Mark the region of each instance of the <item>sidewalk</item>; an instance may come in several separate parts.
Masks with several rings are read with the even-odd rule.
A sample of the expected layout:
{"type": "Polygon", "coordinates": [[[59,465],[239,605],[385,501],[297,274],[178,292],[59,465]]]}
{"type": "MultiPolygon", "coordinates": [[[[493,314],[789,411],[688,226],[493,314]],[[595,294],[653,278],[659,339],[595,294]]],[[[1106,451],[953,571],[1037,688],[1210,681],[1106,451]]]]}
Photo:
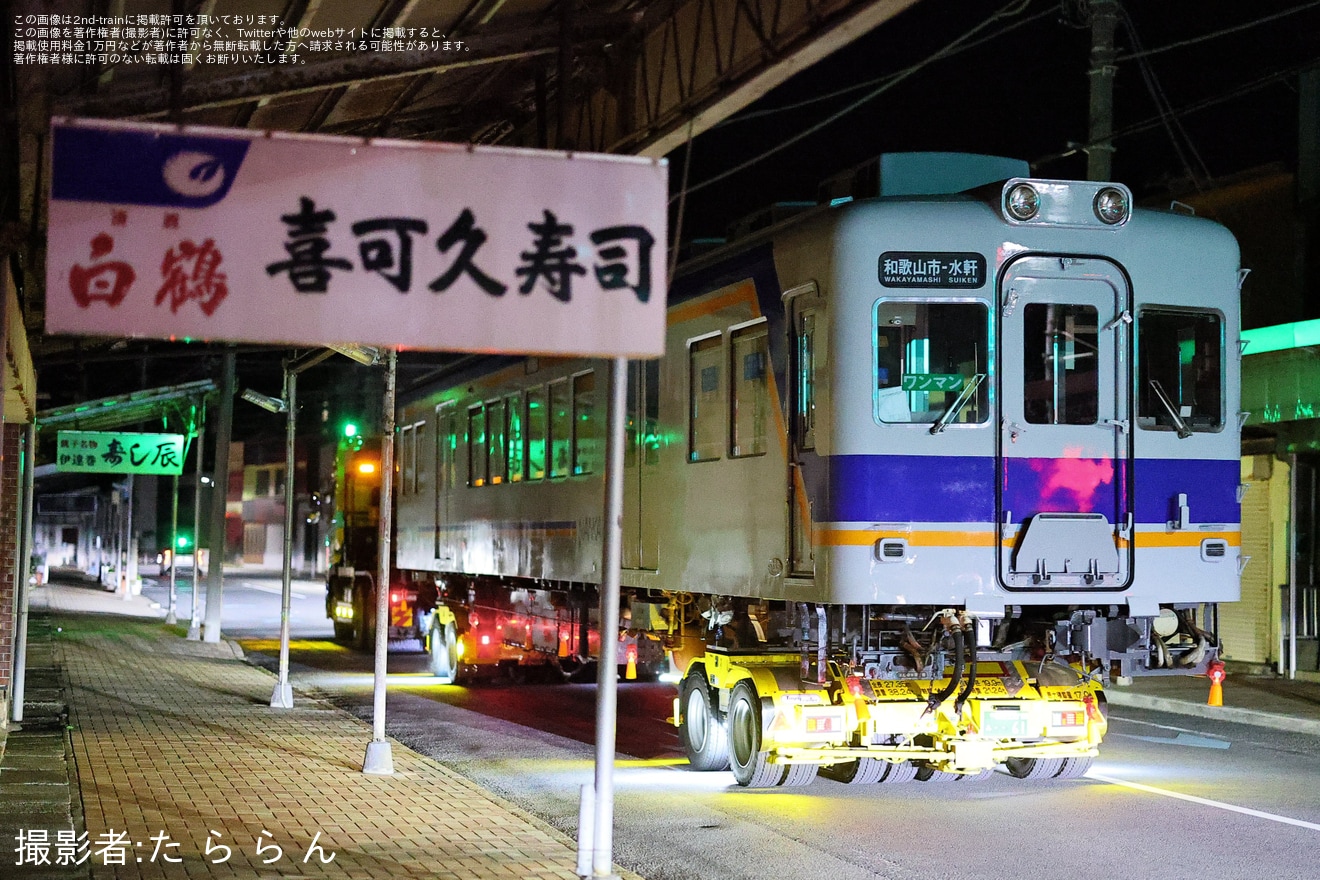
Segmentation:
{"type": "Polygon", "coordinates": [[[414,878],[576,880],[576,842],[435,762],[393,741],[394,776],[371,776],[360,772],[371,728],[330,704],[302,696],[293,710],[271,710],[272,674],[243,663],[237,645],[189,641],[141,596],[129,600],[104,592],[93,582],[83,587],[59,582],[33,591],[28,694],[67,703],[67,726],[57,708],[53,723],[25,709],[24,730],[9,733],[0,762],[0,834],[9,835],[0,855],[0,876],[29,880],[52,878],[414,878]],[[72,853],[88,859],[77,870],[53,865],[72,853]]]}

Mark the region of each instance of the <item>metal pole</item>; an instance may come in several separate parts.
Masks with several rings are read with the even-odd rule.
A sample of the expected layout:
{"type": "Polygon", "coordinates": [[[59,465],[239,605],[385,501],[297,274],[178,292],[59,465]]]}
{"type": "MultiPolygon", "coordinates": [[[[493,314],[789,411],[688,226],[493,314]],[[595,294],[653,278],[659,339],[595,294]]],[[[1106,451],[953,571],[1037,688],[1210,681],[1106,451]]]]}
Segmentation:
{"type": "Polygon", "coordinates": [[[1089,126],[1087,146],[1087,180],[1106,181],[1111,179],[1113,147],[1112,143],[1113,91],[1116,68],[1115,32],[1117,23],[1117,4],[1112,0],[1092,0],[1091,7],[1092,40],[1088,73],[1090,80],[1089,126]]]}
{"type": "Polygon", "coordinates": [[[1295,679],[1297,652],[1297,543],[1298,489],[1298,457],[1294,453],[1290,456],[1289,493],[1288,551],[1289,555],[1288,570],[1288,613],[1289,614],[1287,676],[1289,680],[1295,679]]]}
{"type": "Polygon", "coordinates": [[[594,805],[594,828],[590,839],[592,851],[592,875],[597,878],[615,877],[612,870],[612,831],[614,798],[613,775],[616,738],[617,694],[617,658],[622,527],[623,485],[627,360],[622,358],[611,359],[609,374],[609,391],[603,560],[600,605],[600,643],[597,682],[596,755],[594,805]]]}
{"type": "Polygon", "coordinates": [[[135,570],[134,562],[135,544],[133,537],[133,525],[135,474],[129,473],[126,479],[126,497],[125,518],[123,564],[120,575],[124,588],[123,598],[127,601],[132,599],[132,576],[135,570]]]}
{"type": "Polygon", "coordinates": [[[171,541],[169,558],[170,562],[170,574],[168,608],[166,620],[167,624],[172,625],[177,624],[177,574],[178,532],[179,475],[173,475],[172,486],[171,541]]]}
{"type": "Polygon", "coordinates": [[[395,424],[395,397],[397,350],[389,349],[383,408],[381,448],[381,483],[376,594],[376,627],[373,696],[373,740],[368,744],[363,769],[364,773],[390,775],[394,773],[390,743],[385,738],[386,688],[393,491],[393,451],[395,424]]]}
{"type": "Polygon", "coordinates": [[[207,596],[203,637],[205,642],[218,643],[221,637],[223,578],[223,565],[226,545],[225,522],[230,436],[232,429],[235,386],[235,352],[232,345],[225,350],[223,357],[223,380],[220,404],[220,416],[217,435],[211,516],[210,555],[207,596]]]}
{"type": "Polygon", "coordinates": [[[201,640],[200,589],[200,564],[201,520],[203,477],[203,463],[205,428],[205,401],[200,404],[202,416],[194,425],[196,445],[195,484],[194,500],[193,559],[191,593],[191,614],[189,628],[186,638],[190,640],[201,640]]]}
{"type": "Polygon", "coordinates": [[[291,685],[289,681],[289,657],[292,545],[295,461],[295,442],[297,407],[296,392],[297,375],[286,364],[284,397],[287,409],[286,428],[286,468],[284,494],[285,507],[280,632],[279,673],[270,704],[274,708],[293,708],[293,699],[291,685]]]}
{"type": "Polygon", "coordinates": [[[21,576],[16,580],[17,594],[17,612],[14,639],[14,662],[11,695],[11,717],[14,722],[22,722],[24,697],[28,613],[30,592],[27,571],[32,552],[33,542],[34,486],[36,445],[36,423],[28,423],[25,433],[25,452],[23,457],[24,479],[22,498],[23,526],[20,544],[21,576]]]}

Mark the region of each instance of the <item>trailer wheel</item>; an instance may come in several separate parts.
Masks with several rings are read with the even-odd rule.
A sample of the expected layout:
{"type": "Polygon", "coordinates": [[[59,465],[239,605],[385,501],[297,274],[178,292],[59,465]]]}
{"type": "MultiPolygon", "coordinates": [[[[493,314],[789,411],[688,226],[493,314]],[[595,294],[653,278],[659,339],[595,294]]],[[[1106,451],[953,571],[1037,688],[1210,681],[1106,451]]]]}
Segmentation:
{"type": "Polygon", "coordinates": [[[911,782],[917,774],[917,766],[910,761],[890,763],[889,771],[879,782],[886,784],[894,784],[911,782]]]}
{"type": "Polygon", "coordinates": [[[1063,758],[1046,759],[1020,758],[1008,758],[1005,763],[1006,768],[1011,775],[1017,778],[1029,780],[1049,779],[1057,776],[1063,767],[1063,758]]]}
{"type": "Polygon", "coordinates": [[[433,625],[429,642],[429,665],[432,672],[436,677],[444,679],[449,683],[456,683],[459,661],[457,650],[458,641],[454,622],[433,625]]]}
{"type": "Polygon", "coordinates": [[[725,770],[729,765],[729,739],[727,729],[723,721],[712,708],[709,685],[704,674],[698,670],[692,670],[683,681],[680,703],[680,737],[692,769],[701,772],[725,770]]]}
{"type": "Polygon", "coordinates": [[[807,763],[789,764],[783,780],[780,784],[784,787],[802,787],[810,784],[818,776],[819,765],[807,763]]]}
{"type": "Polygon", "coordinates": [[[1093,763],[1093,757],[1089,756],[1073,757],[1063,759],[1063,765],[1055,777],[1061,779],[1070,779],[1081,778],[1091,767],[1093,763]]]}
{"type": "Polygon", "coordinates": [[[787,766],[770,763],[770,752],[763,750],[765,725],[761,702],[751,684],[743,680],[734,687],[729,707],[728,720],[730,747],[730,762],[736,781],[744,787],[774,787],[782,784],[786,776],[787,766]]]}
{"type": "Polygon", "coordinates": [[[960,774],[943,771],[934,768],[929,765],[924,764],[916,767],[915,777],[918,781],[934,783],[947,783],[957,781],[961,778],[960,774]]]}
{"type": "Polygon", "coordinates": [[[862,785],[878,783],[885,779],[891,767],[896,766],[889,762],[875,758],[866,757],[820,769],[820,774],[843,784],[857,784],[862,785]]]}

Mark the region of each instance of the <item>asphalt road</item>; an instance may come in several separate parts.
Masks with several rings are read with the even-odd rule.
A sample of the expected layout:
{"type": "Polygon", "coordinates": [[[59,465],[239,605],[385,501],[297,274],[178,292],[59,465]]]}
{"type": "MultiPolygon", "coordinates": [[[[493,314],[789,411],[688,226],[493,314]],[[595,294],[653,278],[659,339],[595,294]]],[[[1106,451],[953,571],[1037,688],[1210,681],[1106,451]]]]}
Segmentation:
{"type": "MultiPolygon", "coordinates": [[[[1320,874],[1320,746],[1315,737],[1132,709],[1113,710],[1109,736],[1090,775],[1077,781],[1026,782],[1003,774],[970,783],[845,786],[822,778],[800,790],[740,790],[729,773],[689,772],[672,725],[672,685],[622,682],[619,689],[614,860],[652,880],[852,880],[856,878],[1000,878],[1042,876],[1065,878],[1314,878],[1320,874]]],[[[593,781],[595,686],[587,684],[521,685],[501,681],[466,688],[439,684],[426,673],[425,656],[412,650],[391,653],[386,727],[389,735],[461,773],[569,834],[576,835],[580,787],[593,781]]],[[[331,644],[318,595],[294,601],[291,679],[295,689],[322,695],[366,720],[371,718],[372,657],[331,644]]],[[[273,668],[278,648],[278,589],[256,580],[226,590],[225,634],[240,637],[250,662],[273,668]]]]}

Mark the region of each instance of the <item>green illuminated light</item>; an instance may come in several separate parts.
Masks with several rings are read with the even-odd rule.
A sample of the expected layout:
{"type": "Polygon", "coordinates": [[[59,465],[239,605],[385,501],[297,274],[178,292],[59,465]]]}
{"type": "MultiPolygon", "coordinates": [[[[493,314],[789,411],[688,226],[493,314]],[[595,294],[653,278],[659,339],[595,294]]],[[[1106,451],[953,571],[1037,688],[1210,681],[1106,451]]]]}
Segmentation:
{"type": "Polygon", "coordinates": [[[1246,344],[1244,354],[1251,355],[1316,345],[1320,345],[1320,319],[1271,326],[1244,331],[1240,335],[1246,344]]]}
{"type": "Polygon", "coordinates": [[[345,423],[343,431],[345,437],[351,438],[357,436],[358,430],[356,425],[352,423],[345,423]]]}

